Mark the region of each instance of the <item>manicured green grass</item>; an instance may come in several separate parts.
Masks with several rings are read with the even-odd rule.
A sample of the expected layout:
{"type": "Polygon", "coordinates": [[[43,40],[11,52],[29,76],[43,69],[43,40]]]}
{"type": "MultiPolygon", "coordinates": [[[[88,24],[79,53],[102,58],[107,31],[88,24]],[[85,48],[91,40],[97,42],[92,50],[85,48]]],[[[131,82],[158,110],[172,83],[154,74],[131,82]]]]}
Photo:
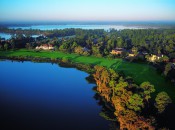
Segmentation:
{"type": "Polygon", "coordinates": [[[56,59],[57,58],[65,58],[75,63],[79,63],[88,64],[99,65],[104,66],[108,68],[112,68],[116,70],[117,71],[121,71],[127,76],[131,76],[137,84],[140,84],[145,81],[148,81],[154,85],[156,89],[156,93],[160,92],[161,91],[166,91],[171,97],[174,102],[175,102],[175,86],[169,82],[165,80],[165,78],[156,72],[155,68],[154,68],[149,65],[146,64],[134,63],[124,61],[121,59],[115,59],[99,58],[91,56],[82,56],[75,54],[69,54],[61,52],[54,52],[44,51],[38,52],[21,49],[22,50],[10,51],[0,51],[0,56],[10,57],[17,56],[23,56],[40,57],[56,59]]]}

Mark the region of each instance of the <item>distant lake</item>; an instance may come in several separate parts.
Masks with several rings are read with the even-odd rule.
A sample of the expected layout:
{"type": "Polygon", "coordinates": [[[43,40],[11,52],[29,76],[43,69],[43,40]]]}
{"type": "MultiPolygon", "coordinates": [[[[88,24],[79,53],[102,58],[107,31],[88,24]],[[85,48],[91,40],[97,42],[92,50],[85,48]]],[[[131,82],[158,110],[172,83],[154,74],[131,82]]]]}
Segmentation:
{"type": "Polygon", "coordinates": [[[0,37],[3,38],[5,38],[7,40],[11,38],[11,34],[4,33],[0,33],[0,37]]]}
{"type": "Polygon", "coordinates": [[[89,75],[86,73],[73,68],[63,68],[56,64],[46,63],[20,62],[4,61],[0,61],[0,72],[1,76],[0,81],[0,115],[1,125],[0,127],[4,127],[6,123],[6,129],[25,129],[23,130],[32,129],[63,130],[108,130],[110,122],[99,116],[99,114],[102,108],[97,103],[97,101],[94,97],[95,93],[92,89],[95,84],[90,84],[84,79],[89,75]]]}
{"type": "Polygon", "coordinates": [[[155,27],[144,26],[128,25],[34,25],[30,26],[16,26],[8,27],[12,29],[16,29],[20,28],[24,30],[25,29],[33,29],[46,30],[63,29],[72,28],[79,29],[77,28],[84,29],[102,29],[107,30],[112,29],[112,28],[117,30],[130,29],[144,29],[153,28],[157,28],[155,27]]]}
{"type": "MultiPolygon", "coordinates": [[[[4,39],[6,40],[10,39],[12,35],[7,33],[0,33],[0,37],[2,38],[6,38],[4,39]]],[[[36,38],[42,35],[33,35],[30,37],[36,38]]]]}

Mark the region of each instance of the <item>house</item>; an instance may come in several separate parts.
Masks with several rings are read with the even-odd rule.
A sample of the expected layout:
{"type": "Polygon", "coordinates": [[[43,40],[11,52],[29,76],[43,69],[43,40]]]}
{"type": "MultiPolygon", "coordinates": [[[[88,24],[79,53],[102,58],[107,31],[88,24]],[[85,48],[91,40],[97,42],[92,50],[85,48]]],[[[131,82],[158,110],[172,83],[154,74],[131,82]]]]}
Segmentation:
{"type": "Polygon", "coordinates": [[[171,62],[168,62],[171,64],[171,68],[174,69],[175,69],[175,63],[171,62]]]}
{"type": "Polygon", "coordinates": [[[148,52],[146,51],[142,51],[143,56],[144,55],[148,55],[148,52]]]}
{"type": "Polygon", "coordinates": [[[114,49],[110,52],[111,54],[120,55],[125,51],[123,48],[116,48],[114,49]]]}
{"type": "Polygon", "coordinates": [[[93,44],[97,44],[98,43],[98,39],[93,39],[93,44]]]}
{"type": "Polygon", "coordinates": [[[127,51],[128,53],[128,57],[135,57],[140,53],[136,50],[138,49],[134,47],[132,49],[127,51]]]}
{"type": "Polygon", "coordinates": [[[156,55],[152,54],[151,55],[148,59],[150,62],[155,62],[157,59],[156,55]]]}
{"type": "Polygon", "coordinates": [[[0,38],[1,42],[5,42],[5,38],[1,38],[1,40],[0,38]]]}
{"type": "Polygon", "coordinates": [[[161,57],[162,58],[165,56],[163,54],[159,54],[157,56],[156,54],[158,61],[161,57]]]}
{"type": "Polygon", "coordinates": [[[134,47],[130,50],[134,53],[138,51],[139,50],[135,47],[134,47]]]}
{"type": "Polygon", "coordinates": [[[135,57],[137,55],[133,53],[129,53],[128,56],[129,57],[135,57]]]}
{"type": "Polygon", "coordinates": [[[172,59],[172,68],[175,69],[175,59],[172,59]]]}
{"type": "Polygon", "coordinates": [[[54,50],[54,49],[53,45],[49,44],[42,44],[41,46],[37,46],[36,49],[39,50],[39,49],[46,50],[54,50]]]}
{"type": "Polygon", "coordinates": [[[175,65],[175,59],[172,59],[172,61],[175,65]]]}
{"type": "Polygon", "coordinates": [[[83,49],[83,51],[87,52],[91,51],[87,48],[85,47],[81,48],[83,49]]]}
{"type": "Polygon", "coordinates": [[[37,41],[40,41],[46,39],[47,37],[43,35],[40,35],[34,39],[37,41]]]}
{"type": "Polygon", "coordinates": [[[149,56],[148,59],[150,62],[154,62],[158,60],[163,57],[163,54],[159,54],[157,55],[151,54],[150,58],[149,56]]]}

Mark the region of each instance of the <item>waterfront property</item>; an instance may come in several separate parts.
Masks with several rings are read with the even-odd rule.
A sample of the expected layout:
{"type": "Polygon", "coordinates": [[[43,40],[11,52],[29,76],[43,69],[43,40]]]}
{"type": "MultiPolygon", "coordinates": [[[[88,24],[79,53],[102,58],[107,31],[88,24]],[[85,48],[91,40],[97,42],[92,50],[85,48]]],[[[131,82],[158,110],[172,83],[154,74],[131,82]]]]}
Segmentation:
{"type": "Polygon", "coordinates": [[[120,55],[125,51],[124,48],[117,48],[113,49],[110,53],[116,55],[120,55]]]}
{"type": "Polygon", "coordinates": [[[161,54],[157,55],[151,54],[152,55],[148,57],[148,60],[151,62],[155,62],[159,60],[159,59],[163,57],[163,55],[161,54]]]}
{"type": "Polygon", "coordinates": [[[43,44],[41,45],[36,47],[36,50],[41,50],[39,49],[44,50],[54,50],[54,49],[53,45],[49,44],[43,44]]]}
{"type": "Polygon", "coordinates": [[[119,72],[121,72],[128,76],[131,76],[137,84],[139,84],[145,81],[148,81],[154,85],[156,89],[156,93],[160,92],[161,91],[166,91],[171,97],[174,103],[175,99],[174,94],[175,88],[173,87],[174,85],[169,82],[167,82],[165,78],[156,72],[155,68],[152,67],[146,64],[142,64],[129,62],[123,61],[123,60],[119,58],[117,59],[113,59],[101,58],[90,56],[82,56],[75,54],[69,54],[61,52],[40,51],[40,52],[31,51],[23,49],[20,50],[14,51],[0,51],[0,57],[4,57],[9,58],[16,57],[20,58],[20,57],[24,59],[28,57],[32,57],[33,59],[38,58],[47,58],[52,60],[59,59],[66,59],[74,63],[79,63],[91,65],[97,65],[104,66],[108,68],[112,68],[119,72]]]}

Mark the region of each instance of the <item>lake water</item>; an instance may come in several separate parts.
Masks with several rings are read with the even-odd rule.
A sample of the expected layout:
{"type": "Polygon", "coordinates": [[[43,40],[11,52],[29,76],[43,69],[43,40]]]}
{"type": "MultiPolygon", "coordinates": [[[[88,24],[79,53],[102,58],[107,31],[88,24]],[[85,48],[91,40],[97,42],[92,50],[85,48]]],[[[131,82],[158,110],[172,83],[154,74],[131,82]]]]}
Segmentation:
{"type": "MultiPolygon", "coordinates": [[[[5,33],[0,33],[0,37],[2,38],[6,38],[4,39],[7,40],[11,38],[13,36],[11,34],[5,33]]],[[[36,38],[40,36],[43,36],[41,35],[33,35],[30,37],[36,38]]],[[[25,36],[25,35],[24,34],[24,36],[25,36]]]]}
{"type": "Polygon", "coordinates": [[[34,29],[47,30],[62,29],[73,28],[78,29],[76,28],[87,29],[103,29],[107,31],[108,30],[113,28],[114,29],[120,30],[127,29],[144,29],[153,28],[157,28],[155,27],[140,26],[130,25],[131,26],[125,25],[35,25],[31,26],[23,26],[25,27],[15,26],[14,26],[8,28],[15,29],[19,29],[17,28],[26,29],[34,29]]]}
{"type": "Polygon", "coordinates": [[[0,33],[0,37],[3,38],[5,38],[7,40],[11,38],[11,35],[6,33],[0,33]]]}
{"type": "MultiPolygon", "coordinates": [[[[18,29],[20,28],[24,30],[25,29],[33,29],[46,30],[50,30],[59,29],[57,30],[66,29],[74,28],[76,29],[80,28],[81,29],[87,29],[85,30],[92,29],[103,29],[107,31],[109,31],[111,29],[121,30],[126,29],[146,29],[151,28],[156,29],[157,27],[140,26],[132,25],[34,25],[32,26],[13,26],[8,28],[13,29],[18,29]]],[[[3,38],[7,39],[6,40],[11,38],[11,35],[9,34],[4,33],[0,33],[0,37],[3,38]]],[[[37,37],[40,35],[33,35],[32,37],[36,38],[37,37]]]]}
{"type": "Polygon", "coordinates": [[[97,100],[94,99],[95,91],[94,93],[92,89],[95,84],[90,84],[84,79],[89,75],[86,73],[73,68],[66,68],[60,67],[56,64],[46,63],[20,62],[4,61],[0,61],[0,72],[1,76],[0,81],[0,113],[1,127],[5,127],[7,129],[37,129],[60,130],[109,130],[109,122],[99,116],[99,114],[102,108],[97,104],[97,100]]]}

